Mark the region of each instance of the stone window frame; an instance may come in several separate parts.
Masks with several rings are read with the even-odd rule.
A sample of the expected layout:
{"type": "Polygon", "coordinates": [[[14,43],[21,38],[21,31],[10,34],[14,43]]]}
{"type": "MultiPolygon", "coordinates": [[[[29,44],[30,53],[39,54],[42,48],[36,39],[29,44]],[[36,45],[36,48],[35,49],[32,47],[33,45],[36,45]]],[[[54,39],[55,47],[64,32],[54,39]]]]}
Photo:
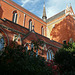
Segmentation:
{"type": "Polygon", "coordinates": [[[17,23],[18,15],[17,11],[15,10],[14,9],[13,14],[12,22],[17,23]]]}
{"type": "Polygon", "coordinates": [[[19,38],[20,40],[21,45],[22,43],[22,42],[20,34],[19,35],[15,34],[14,33],[13,41],[19,42],[18,41],[19,38]]]}
{"type": "Polygon", "coordinates": [[[29,22],[29,31],[32,31],[32,19],[30,19],[29,22]]]}
{"type": "Polygon", "coordinates": [[[4,44],[3,42],[4,46],[0,51],[4,49],[5,45],[5,41],[4,37],[2,33],[0,33],[0,39],[3,38],[4,42],[4,44]]]}
{"type": "Polygon", "coordinates": [[[47,52],[47,60],[53,60],[54,53],[53,53],[52,49],[49,49],[47,52]]]}
{"type": "Polygon", "coordinates": [[[41,35],[45,36],[44,35],[44,28],[45,27],[41,26],[41,35]]]}

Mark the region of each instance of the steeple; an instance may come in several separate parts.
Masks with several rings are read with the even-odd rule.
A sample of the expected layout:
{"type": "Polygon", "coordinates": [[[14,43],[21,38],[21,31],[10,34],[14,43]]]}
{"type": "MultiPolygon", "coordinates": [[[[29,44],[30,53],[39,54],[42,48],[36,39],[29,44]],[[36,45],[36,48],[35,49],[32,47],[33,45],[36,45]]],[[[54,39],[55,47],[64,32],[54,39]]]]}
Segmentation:
{"type": "Polygon", "coordinates": [[[45,6],[45,2],[44,0],[43,11],[43,15],[42,18],[44,22],[45,20],[45,23],[47,19],[46,12],[45,6]]]}

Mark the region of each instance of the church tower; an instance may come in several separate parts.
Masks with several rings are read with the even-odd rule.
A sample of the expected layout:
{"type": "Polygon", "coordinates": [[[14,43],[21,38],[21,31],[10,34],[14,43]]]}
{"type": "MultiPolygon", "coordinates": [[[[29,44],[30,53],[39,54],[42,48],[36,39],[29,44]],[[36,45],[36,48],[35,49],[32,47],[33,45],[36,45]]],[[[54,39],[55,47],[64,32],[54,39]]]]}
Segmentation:
{"type": "Polygon", "coordinates": [[[46,11],[45,7],[45,3],[44,1],[43,12],[42,20],[46,22],[47,20],[46,11]]]}

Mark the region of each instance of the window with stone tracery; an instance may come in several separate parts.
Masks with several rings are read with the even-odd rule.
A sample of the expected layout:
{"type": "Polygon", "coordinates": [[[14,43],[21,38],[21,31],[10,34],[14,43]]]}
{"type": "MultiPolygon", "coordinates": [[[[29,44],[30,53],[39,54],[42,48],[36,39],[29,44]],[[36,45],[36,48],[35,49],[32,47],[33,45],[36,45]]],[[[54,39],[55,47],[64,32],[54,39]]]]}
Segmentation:
{"type": "Polygon", "coordinates": [[[47,60],[53,60],[54,55],[52,50],[48,50],[47,55],[47,60]]]}
{"type": "Polygon", "coordinates": [[[29,31],[33,30],[32,29],[32,20],[30,18],[29,23],[29,31]]]}
{"type": "Polygon", "coordinates": [[[4,43],[5,44],[3,35],[0,33],[0,49],[1,51],[4,47],[4,43]]]}
{"type": "Polygon", "coordinates": [[[18,16],[16,11],[13,12],[13,17],[12,21],[15,23],[17,23],[17,16],[18,16]]]}
{"type": "Polygon", "coordinates": [[[44,35],[44,29],[42,25],[41,30],[41,35],[44,35]]]}

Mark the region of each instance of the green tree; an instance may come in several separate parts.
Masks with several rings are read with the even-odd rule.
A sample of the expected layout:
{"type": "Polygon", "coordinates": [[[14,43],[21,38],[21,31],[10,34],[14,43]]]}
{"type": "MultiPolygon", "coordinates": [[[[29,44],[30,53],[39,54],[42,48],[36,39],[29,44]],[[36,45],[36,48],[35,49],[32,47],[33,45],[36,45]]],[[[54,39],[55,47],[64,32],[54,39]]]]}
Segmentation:
{"type": "Polygon", "coordinates": [[[71,75],[69,74],[74,75],[75,74],[74,70],[75,72],[75,62],[74,64],[75,60],[75,43],[67,43],[69,44],[65,44],[64,43],[63,48],[59,49],[56,53],[54,57],[55,64],[56,63],[59,67],[61,72],[65,74],[63,75],[66,75],[66,73],[69,75],[71,75]],[[73,74],[71,74],[71,73],[72,73],[73,74]]]}
{"type": "Polygon", "coordinates": [[[13,45],[11,46],[7,46],[3,52],[1,50],[0,57],[0,74],[3,75],[42,75],[40,74],[47,75],[52,75],[52,71],[51,67],[48,67],[45,62],[45,59],[44,58],[40,56],[36,57],[35,53],[32,54],[35,54],[31,56],[30,54],[31,50],[30,50],[27,52],[26,52],[24,47],[22,46],[16,45],[13,41],[13,45]]]}

